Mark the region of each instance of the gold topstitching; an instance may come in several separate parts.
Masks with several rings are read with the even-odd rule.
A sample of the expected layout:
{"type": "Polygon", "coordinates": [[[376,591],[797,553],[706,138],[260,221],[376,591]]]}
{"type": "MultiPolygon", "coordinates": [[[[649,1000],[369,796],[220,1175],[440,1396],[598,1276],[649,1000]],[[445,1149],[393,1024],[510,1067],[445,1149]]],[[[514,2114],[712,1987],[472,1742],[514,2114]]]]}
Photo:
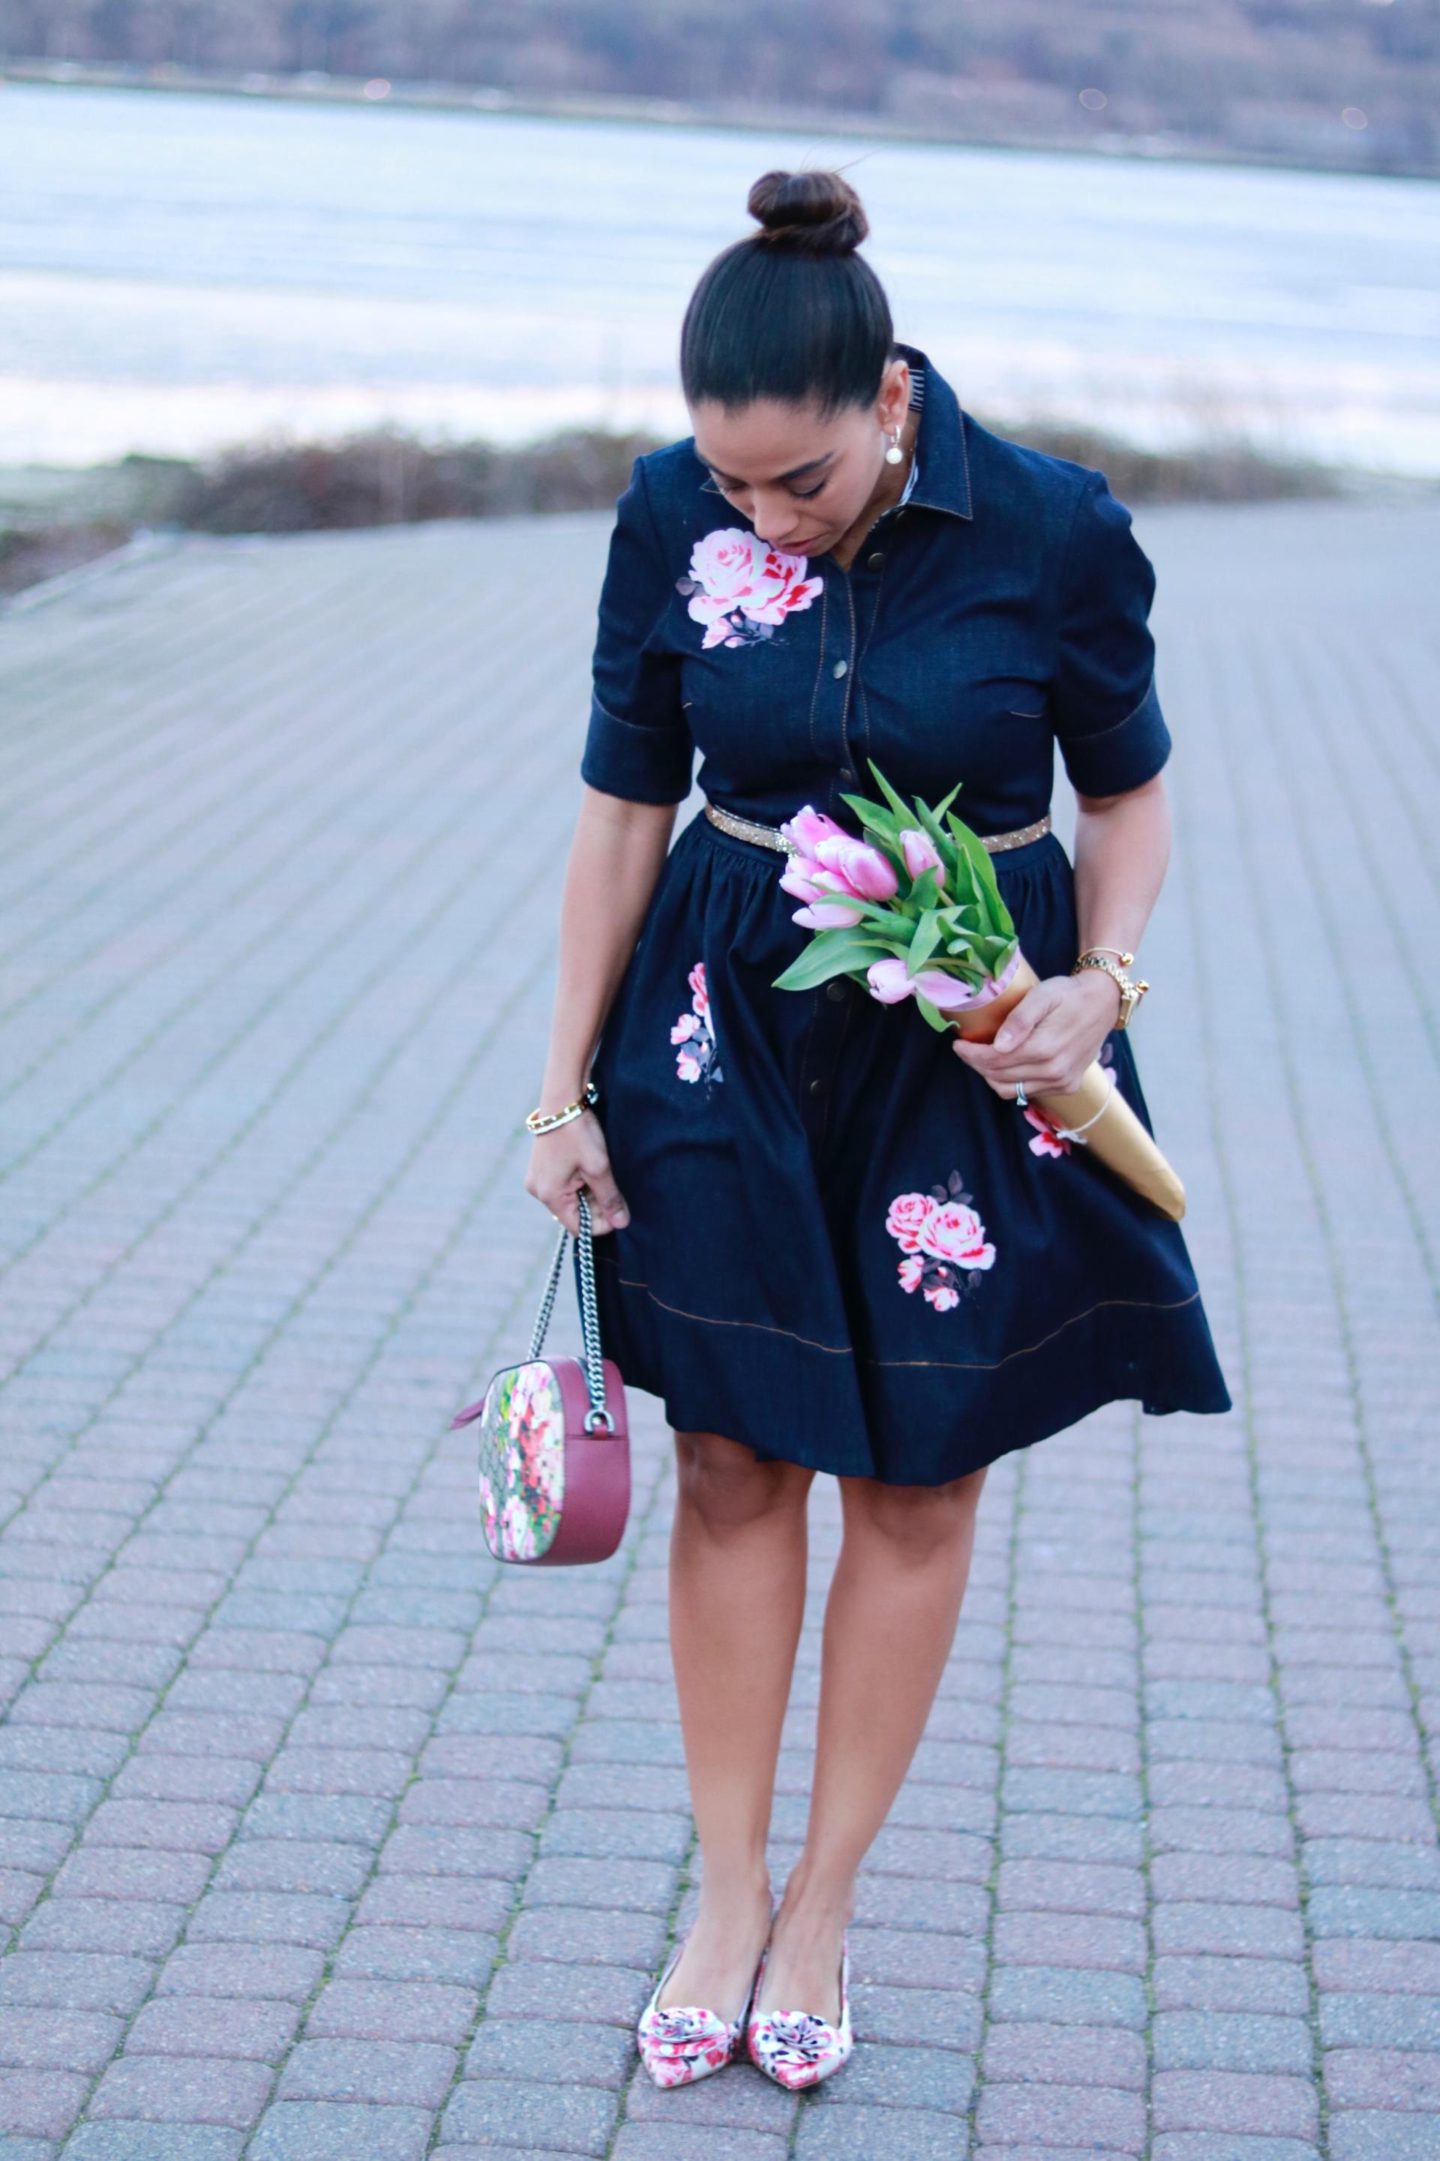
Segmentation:
{"type": "MultiPolygon", "coordinates": [[[[1066,1320],[1036,1342],[1016,1349],[998,1361],[956,1361],[941,1359],[893,1359],[865,1358],[864,1363],[887,1367],[923,1367],[934,1366],[964,1370],[996,1370],[1016,1358],[1033,1353],[1080,1320],[1106,1308],[1116,1306],[1160,1310],[1180,1310],[1200,1297],[1199,1289],[1179,1301],[1159,1301],[1118,1298],[1102,1300],[1066,1320]]],[[[624,1285],[644,1289],[652,1300],[664,1309],[708,1325],[752,1328],[781,1335],[834,1355],[854,1356],[852,1347],[829,1346],[775,1325],[741,1320],[720,1319],[677,1307],[659,1297],[643,1279],[617,1278],[624,1285]]]]}
{"type": "Polygon", "coordinates": [[[648,1284],[639,1279],[630,1279],[620,1276],[617,1280],[623,1284],[644,1289],[652,1300],[667,1310],[709,1325],[753,1328],[782,1335],[834,1355],[854,1356],[850,1346],[829,1346],[775,1325],[741,1320],[718,1319],[712,1316],[701,1315],[673,1305],[659,1297],[648,1284]]]}
{"type": "Polygon", "coordinates": [[[1106,1307],[1113,1306],[1137,1307],[1152,1310],[1179,1310],[1199,1298],[1198,1289],[1179,1301],[1161,1301],[1118,1299],[1103,1300],[1073,1316],[1033,1344],[1024,1346],[994,1362],[935,1360],[897,1360],[869,1359],[864,1362],[885,1366],[940,1366],[966,1370],[996,1370],[1013,1359],[1034,1352],[1080,1320],[1106,1307]]]}

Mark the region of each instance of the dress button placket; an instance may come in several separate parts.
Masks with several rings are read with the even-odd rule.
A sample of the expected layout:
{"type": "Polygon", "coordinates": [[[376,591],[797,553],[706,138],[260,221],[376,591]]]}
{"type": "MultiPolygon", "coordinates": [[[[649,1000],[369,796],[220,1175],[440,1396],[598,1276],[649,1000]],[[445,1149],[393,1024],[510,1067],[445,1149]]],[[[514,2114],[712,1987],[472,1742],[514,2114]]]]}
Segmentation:
{"type": "MultiPolygon", "coordinates": [[[[846,625],[846,651],[836,652],[837,639],[827,639],[828,653],[822,648],[816,698],[817,731],[835,768],[837,786],[853,790],[857,778],[846,736],[846,720],[850,705],[857,636],[854,594],[848,573],[830,571],[836,606],[828,621],[846,625]]],[[[814,1018],[808,1033],[800,1080],[800,1094],[816,1139],[828,1123],[832,1075],[849,1027],[851,996],[849,985],[834,979],[812,993],[814,1018]]],[[[827,807],[847,820],[849,815],[837,801],[827,807]]]]}
{"type": "Polygon", "coordinates": [[[843,639],[832,636],[825,639],[820,660],[820,685],[817,692],[817,714],[825,714],[828,723],[823,732],[823,748],[849,786],[854,781],[846,735],[846,721],[851,699],[851,681],[856,660],[857,625],[853,590],[847,571],[832,571],[830,575],[836,587],[834,607],[828,612],[828,623],[844,629],[843,639]]]}
{"type": "Polygon", "coordinates": [[[834,606],[828,612],[827,623],[845,626],[844,649],[835,651],[840,640],[832,636],[823,640],[820,658],[820,679],[817,688],[817,716],[824,713],[829,720],[820,739],[822,749],[833,765],[836,777],[828,793],[831,799],[823,806],[833,815],[846,816],[835,796],[838,789],[854,790],[857,776],[845,727],[851,708],[857,658],[857,615],[854,590],[848,571],[831,571],[834,606]]]}

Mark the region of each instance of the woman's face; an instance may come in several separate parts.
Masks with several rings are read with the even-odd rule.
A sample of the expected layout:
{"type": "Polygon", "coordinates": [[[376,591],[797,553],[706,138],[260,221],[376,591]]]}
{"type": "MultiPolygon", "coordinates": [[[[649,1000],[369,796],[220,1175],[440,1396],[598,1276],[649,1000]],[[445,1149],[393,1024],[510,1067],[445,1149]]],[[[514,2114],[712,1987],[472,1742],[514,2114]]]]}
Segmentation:
{"type": "Polygon", "coordinates": [[[807,556],[828,552],[858,522],[889,471],[884,459],[896,427],[904,424],[910,392],[909,365],[901,357],[889,362],[875,403],[848,407],[824,421],[813,406],[758,399],[734,412],[709,399],[690,409],[696,452],[727,499],[772,547],[807,556]]]}

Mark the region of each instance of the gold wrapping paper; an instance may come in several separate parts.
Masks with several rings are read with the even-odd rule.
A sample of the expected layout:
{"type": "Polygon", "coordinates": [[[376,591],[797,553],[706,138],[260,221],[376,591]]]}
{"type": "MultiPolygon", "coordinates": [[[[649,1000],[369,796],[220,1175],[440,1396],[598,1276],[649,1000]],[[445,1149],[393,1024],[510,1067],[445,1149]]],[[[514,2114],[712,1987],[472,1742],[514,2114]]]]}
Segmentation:
{"type": "MultiPolygon", "coordinates": [[[[1185,1195],[1181,1179],[1097,1060],[1086,1071],[1076,1091],[1029,1095],[1029,1099],[1057,1126],[1086,1129],[1076,1145],[1088,1146],[1091,1154],[1174,1221],[1184,1217],[1185,1195]]],[[[987,1003],[969,1010],[940,1008],[954,1031],[969,1041],[991,1042],[1007,1014],[1040,979],[1022,953],[1015,973],[1003,992],[987,1003]]]]}

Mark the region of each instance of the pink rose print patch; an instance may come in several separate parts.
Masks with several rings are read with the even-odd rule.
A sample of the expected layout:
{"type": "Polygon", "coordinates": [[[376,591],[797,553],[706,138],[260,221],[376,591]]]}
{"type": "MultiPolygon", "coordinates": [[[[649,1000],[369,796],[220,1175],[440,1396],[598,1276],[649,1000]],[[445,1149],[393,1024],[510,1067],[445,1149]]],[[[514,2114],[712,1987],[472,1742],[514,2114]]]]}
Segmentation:
{"type": "Polygon", "coordinates": [[[688,576],[677,580],[677,590],[687,598],[689,616],[707,627],[701,650],[720,645],[734,648],[767,640],[788,615],[809,608],[823,587],[823,579],[805,576],[809,558],[774,549],[754,532],[732,528],[711,532],[694,544],[688,576]]]}
{"type": "Polygon", "coordinates": [[[703,959],[695,963],[687,974],[692,993],[690,1010],[681,1014],[670,1030],[670,1042],[678,1047],[676,1067],[677,1077],[684,1082],[718,1082],[724,1077],[718,1061],[718,1052],[703,959]]]}
{"type": "MultiPolygon", "coordinates": [[[[1073,1152],[1074,1142],[1041,1111],[1033,1105],[1027,1105],[1022,1115],[1036,1130],[1028,1144],[1030,1151],[1037,1156],[1063,1157],[1073,1152]]],[[[1118,1084],[1112,1042],[1107,1039],[1100,1052],[1098,1061],[1108,1074],[1112,1086],[1118,1084]]]]}
{"type": "Polygon", "coordinates": [[[928,1192],[903,1192],[890,1202],[885,1228],[901,1247],[903,1257],[897,1266],[900,1283],[905,1292],[920,1290],[936,1311],[948,1311],[979,1287],[983,1272],[995,1265],[996,1247],[986,1240],[984,1226],[957,1171],[952,1171],[946,1184],[933,1186],[928,1192]]]}
{"type": "Polygon", "coordinates": [[[1027,1105],[1022,1115],[1035,1129],[1035,1135],[1028,1143],[1030,1151],[1038,1156],[1063,1156],[1072,1152],[1073,1144],[1043,1113],[1033,1106],[1027,1105]]]}

